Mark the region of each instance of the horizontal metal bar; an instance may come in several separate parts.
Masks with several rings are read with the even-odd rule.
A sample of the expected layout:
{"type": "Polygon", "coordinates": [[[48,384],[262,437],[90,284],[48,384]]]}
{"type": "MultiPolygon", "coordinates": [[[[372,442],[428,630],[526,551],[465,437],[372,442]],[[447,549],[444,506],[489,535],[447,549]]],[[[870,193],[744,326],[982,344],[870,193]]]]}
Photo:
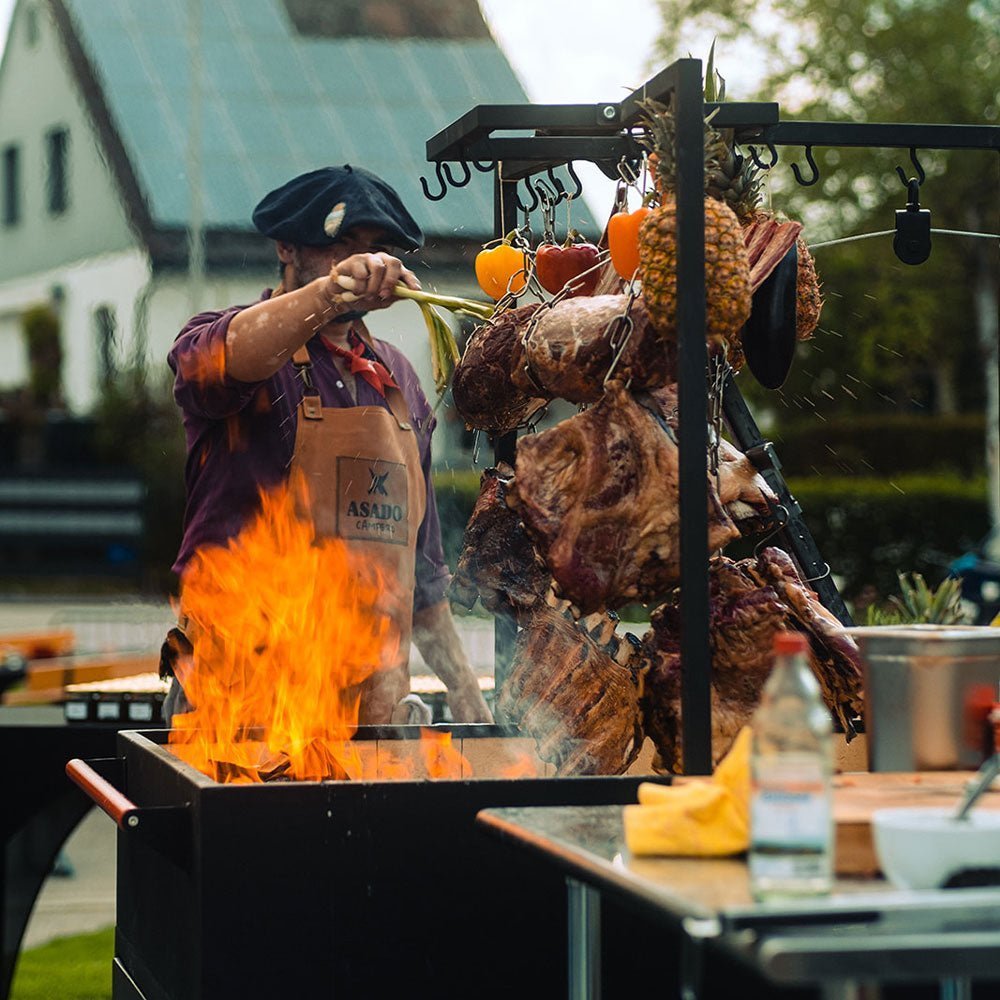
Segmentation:
{"type": "Polygon", "coordinates": [[[904,148],[937,149],[975,149],[1000,150],[1000,126],[975,125],[873,123],[790,121],[782,121],[764,128],[759,142],[777,145],[807,145],[837,147],[904,148]]]}
{"type": "MultiPolygon", "coordinates": [[[[542,136],[481,139],[465,149],[466,158],[480,160],[543,162],[549,164],[580,160],[618,162],[623,156],[633,158],[641,155],[642,149],[636,140],[626,136],[593,137],[583,136],[567,136],[559,137],[542,136]]],[[[505,169],[503,177],[508,178],[509,174],[505,169]]]]}

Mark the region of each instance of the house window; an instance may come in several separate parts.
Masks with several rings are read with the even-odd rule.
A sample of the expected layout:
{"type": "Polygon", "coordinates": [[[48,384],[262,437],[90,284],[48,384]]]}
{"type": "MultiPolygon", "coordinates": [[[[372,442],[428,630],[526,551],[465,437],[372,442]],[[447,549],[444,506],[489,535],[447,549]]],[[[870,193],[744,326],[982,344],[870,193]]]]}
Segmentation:
{"type": "Polygon", "coordinates": [[[115,360],[115,345],[117,330],[116,316],[113,307],[106,305],[101,305],[95,309],[93,317],[97,354],[99,384],[103,386],[108,385],[114,378],[117,368],[115,360]]]}
{"type": "Polygon", "coordinates": [[[67,163],[69,136],[67,128],[58,127],[49,131],[46,136],[48,175],[48,207],[50,214],[56,215],[64,213],[69,205],[68,192],[68,178],[67,163]]]}
{"type": "Polygon", "coordinates": [[[21,210],[20,199],[20,148],[14,144],[3,148],[3,221],[5,226],[15,226],[20,220],[21,210]]]}

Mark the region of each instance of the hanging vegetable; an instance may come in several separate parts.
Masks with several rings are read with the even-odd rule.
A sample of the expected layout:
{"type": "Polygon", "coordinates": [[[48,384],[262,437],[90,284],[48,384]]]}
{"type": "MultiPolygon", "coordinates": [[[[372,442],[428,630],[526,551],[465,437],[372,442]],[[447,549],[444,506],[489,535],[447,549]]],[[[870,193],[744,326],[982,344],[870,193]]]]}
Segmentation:
{"type": "Polygon", "coordinates": [[[542,287],[553,295],[559,293],[569,282],[573,282],[567,293],[567,297],[592,295],[598,282],[599,271],[596,267],[600,259],[600,252],[597,246],[588,242],[572,243],[568,237],[564,245],[544,244],[536,249],[535,260],[536,275],[542,287]]]}
{"type": "Polygon", "coordinates": [[[612,263],[619,276],[627,281],[631,280],[639,266],[639,228],[650,212],[649,208],[644,206],[631,213],[620,211],[613,214],[608,222],[607,233],[610,254],[612,263]]]}
{"type": "Polygon", "coordinates": [[[500,299],[509,292],[518,293],[524,288],[526,283],[527,263],[524,251],[512,245],[511,241],[513,232],[495,246],[483,249],[475,258],[475,271],[478,283],[485,293],[495,301],[500,299]]]}

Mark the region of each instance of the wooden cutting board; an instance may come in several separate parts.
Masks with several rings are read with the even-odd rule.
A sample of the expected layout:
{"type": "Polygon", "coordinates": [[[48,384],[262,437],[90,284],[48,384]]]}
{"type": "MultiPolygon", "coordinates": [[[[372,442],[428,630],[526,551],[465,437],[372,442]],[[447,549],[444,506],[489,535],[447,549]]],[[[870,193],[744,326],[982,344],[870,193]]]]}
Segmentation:
{"type": "MultiPolygon", "coordinates": [[[[834,815],[836,830],[836,870],[838,874],[848,876],[872,876],[879,872],[871,824],[871,816],[876,809],[894,807],[957,807],[967,782],[974,776],[972,772],[948,772],[898,773],[893,774],[860,772],[836,775],[834,779],[834,815]]],[[[976,808],[1000,809],[1000,789],[995,785],[981,797],[976,808]]]]}

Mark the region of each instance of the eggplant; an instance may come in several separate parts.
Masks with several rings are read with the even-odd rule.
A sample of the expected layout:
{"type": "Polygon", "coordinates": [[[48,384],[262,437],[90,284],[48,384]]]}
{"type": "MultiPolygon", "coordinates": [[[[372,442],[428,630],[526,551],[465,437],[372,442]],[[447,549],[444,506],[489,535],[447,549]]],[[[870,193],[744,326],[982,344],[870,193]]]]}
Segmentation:
{"type": "Polygon", "coordinates": [[[777,389],[783,384],[791,368],[796,344],[798,253],[794,243],[779,263],[753,294],[751,314],[742,331],[742,345],[749,371],[761,385],[769,389],[777,389]]]}

